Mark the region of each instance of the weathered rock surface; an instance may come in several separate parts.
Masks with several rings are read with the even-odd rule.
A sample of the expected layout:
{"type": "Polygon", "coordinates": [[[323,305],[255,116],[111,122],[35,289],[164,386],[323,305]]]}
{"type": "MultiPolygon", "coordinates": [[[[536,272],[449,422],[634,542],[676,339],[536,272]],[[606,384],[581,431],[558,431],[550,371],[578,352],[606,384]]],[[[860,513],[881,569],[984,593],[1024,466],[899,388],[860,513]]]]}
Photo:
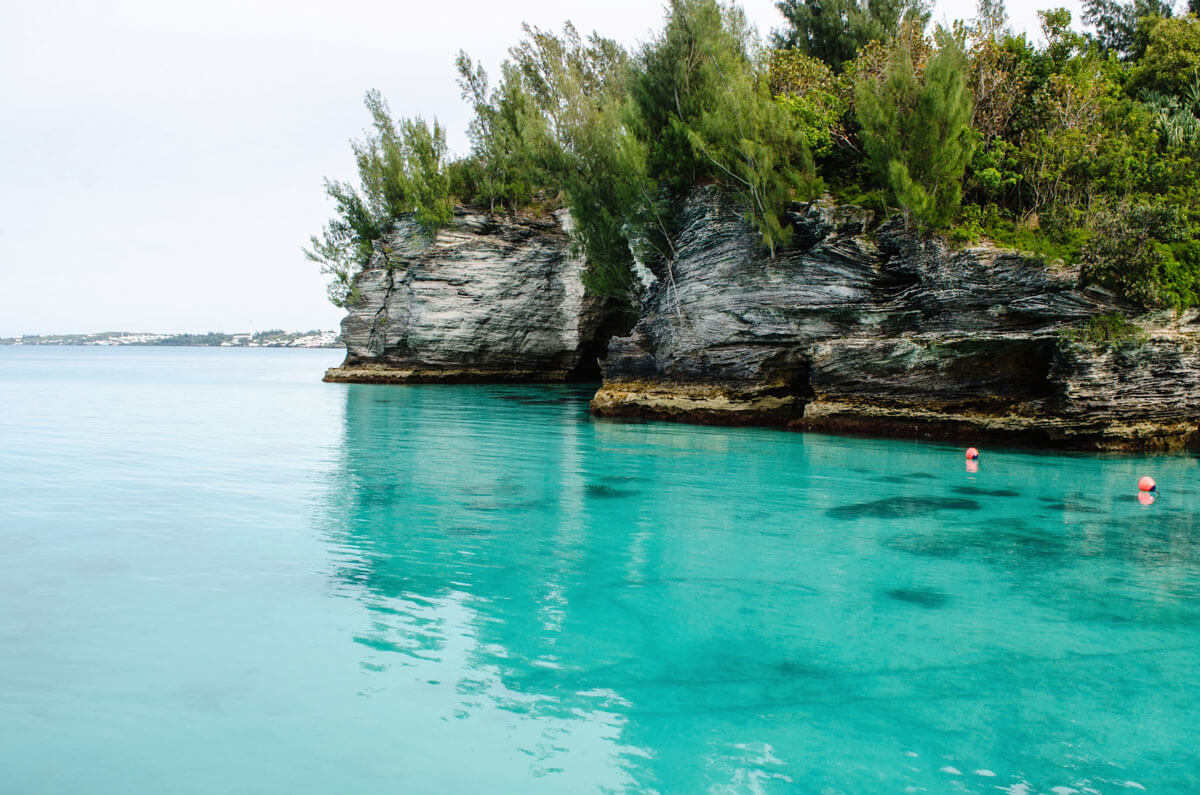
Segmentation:
{"type": "Polygon", "coordinates": [[[1125,449],[1173,446],[1195,441],[1200,415],[1200,331],[1185,318],[1151,327],[1149,339],[1112,348],[1072,342],[1063,329],[1121,306],[1106,292],[1078,289],[1078,273],[1047,268],[1038,260],[988,248],[951,251],[942,242],[917,239],[892,223],[867,236],[868,215],[854,208],[813,205],[794,212],[795,242],[771,260],[739,217],[712,190],[695,194],[684,209],[676,258],[669,270],[660,266],[631,336],[612,339],[602,387],[593,402],[594,414],[737,424],[777,424],[802,429],[968,438],[999,437],[1098,449],[1125,449]]]}
{"type": "Polygon", "coordinates": [[[586,263],[572,252],[563,214],[552,218],[521,218],[457,208],[452,224],[430,240],[410,222],[400,222],[383,241],[371,263],[356,279],[361,296],[349,309],[341,327],[348,354],[342,365],[327,372],[326,381],[399,383],[438,382],[560,381],[577,378],[598,380],[597,355],[604,355],[604,306],[586,293],[581,277],[586,263]]]}

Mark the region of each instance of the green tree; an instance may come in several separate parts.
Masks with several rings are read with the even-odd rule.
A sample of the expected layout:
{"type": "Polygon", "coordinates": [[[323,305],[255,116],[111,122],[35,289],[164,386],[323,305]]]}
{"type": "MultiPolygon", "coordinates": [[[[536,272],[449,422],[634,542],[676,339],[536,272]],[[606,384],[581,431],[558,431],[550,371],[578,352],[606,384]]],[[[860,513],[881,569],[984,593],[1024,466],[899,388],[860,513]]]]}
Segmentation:
{"type": "Polygon", "coordinates": [[[778,102],[786,107],[795,116],[796,124],[813,156],[830,155],[835,145],[847,143],[848,132],[843,122],[850,105],[849,97],[827,63],[794,49],[772,51],[770,58],[770,87],[778,102]]]}
{"type": "Polygon", "coordinates": [[[1136,90],[1148,89],[1182,99],[1200,73],[1200,18],[1191,15],[1184,17],[1158,19],[1149,32],[1145,53],[1132,69],[1130,88],[1136,90]]]}
{"type": "Polygon", "coordinates": [[[413,212],[419,225],[431,232],[448,223],[452,215],[452,205],[449,200],[446,167],[447,149],[444,130],[435,119],[432,127],[420,118],[393,120],[387,105],[379,92],[373,90],[366,93],[365,104],[371,114],[374,133],[352,144],[361,184],[363,202],[377,221],[382,224],[413,212]]]}
{"type": "Polygon", "coordinates": [[[602,294],[626,294],[632,285],[630,219],[644,194],[651,193],[644,184],[644,150],[626,124],[628,96],[634,68],[628,53],[616,43],[594,34],[586,39],[568,22],[560,35],[525,25],[525,38],[509,51],[500,86],[489,95],[486,75],[463,54],[459,56],[460,85],[477,112],[471,130],[481,199],[501,200],[514,209],[528,202],[539,190],[562,195],[571,212],[574,238],[589,261],[585,278],[590,288],[602,294]]]}
{"type": "Polygon", "coordinates": [[[1127,3],[1116,0],[1084,0],[1083,22],[1094,30],[1092,37],[1103,52],[1113,52],[1125,60],[1138,60],[1147,48],[1149,30],[1158,19],[1173,16],[1173,6],[1169,0],[1133,0],[1127,3]]]}
{"type": "Polygon", "coordinates": [[[1104,148],[1120,141],[1112,130],[1116,85],[1105,72],[1103,63],[1092,59],[1077,59],[1066,69],[1049,75],[1027,103],[1028,124],[1019,137],[1019,157],[1029,208],[1032,212],[1044,213],[1049,210],[1062,214],[1082,205],[1093,190],[1091,170],[1102,156],[1104,148]]]}
{"type": "Polygon", "coordinates": [[[780,224],[779,216],[794,193],[811,194],[816,188],[812,159],[796,116],[784,105],[776,101],[770,89],[769,64],[765,54],[755,52],[753,39],[740,9],[719,4],[713,0],[671,0],[665,31],[645,48],[633,95],[638,135],[647,148],[647,175],[676,198],[702,183],[717,182],[735,195],[771,253],[790,237],[790,230],[780,224]]]}
{"type": "Polygon", "coordinates": [[[1147,308],[1164,307],[1182,308],[1197,304],[1200,279],[1194,263],[1180,262],[1170,244],[1181,240],[1183,226],[1178,209],[1160,201],[1133,204],[1126,202],[1113,207],[1104,206],[1096,212],[1093,222],[1095,233],[1084,247],[1080,257],[1084,281],[1103,284],[1130,301],[1147,308]]]}
{"type": "Polygon", "coordinates": [[[914,63],[912,49],[904,38],[899,39],[888,67],[880,79],[864,78],[855,87],[856,111],[867,156],[873,170],[905,214],[906,225],[915,220],[924,229],[945,228],[961,202],[963,174],[975,147],[970,123],[973,101],[966,83],[966,59],[962,41],[939,28],[937,49],[919,74],[914,63]]]}
{"type": "Polygon", "coordinates": [[[982,38],[996,38],[1006,29],[1008,18],[1005,0],[978,0],[977,7],[976,27],[982,38]]]}
{"type": "Polygon", "coordinates": [[[545,146],[549,133],[544,116],[523,84],[518,69],[507,61],[502,67],[502,79],[497,89],[489,92],[487,75],[482,67],[472,62],[465,52],[460,52],[456,61],[463,98],[472,104],[475,115],[467,131],[472,144],[471,186],[456,186],[461,201],[486,203],[493,212],[499,203],[514,212],[528,205],[538,190],[546,187],[548,178],[538,159],[538,151],[545,146]]]}
{"type": "Polygon", "coordinates": [[[432,128],[421,118],[393,120],[386,103],[378,91],[368,91],[364,102],[372,117],[372,129],[363,140],[351,142],[361,183],[357,189],[349,183],[325,180],[326,194],[335,201],[335,215],[318,235],[311,237],[305,256],[322,266],[322,271],[333,277],[328,291],[332,302],[339,306],[354,298],[354,277],[368,262],[374,250],[374,244],[396,219],[411,213],[422,229],[431,234],[451,220],[453,208],[449,196],[449,177],[447,172],[445,132],[435,119],[432,128]]]}
{"type": "Polygon", "coordinates": [[[645,151],[626,124],[628,96],[635,69],[628,53],[614,41],[593,34],[586,39],[568,22],[560,35],[526,26],[526,38],[509,52],[513,66],[546,121],[547,139],[539,149],[539,160],[557,190],[561,191],[571,212],[573,235],[589,261],[585,279],[589,289],[601,294],[629,297],[632,283],[631,219],[648,188],[645,182],[645,151]]]}
{"type": "Polygon", "coordinates": [[[917,21],[923,29],[929,18],[931,4],[924,0],[779,0],[776,5],[788,24],[773,33],[773,44],[780,49],[795,48],[827,63],[836,71],[840,71],[845,63],[854,59],[858,50],[872,40],[889,41],[905,21],[917,21]]]}

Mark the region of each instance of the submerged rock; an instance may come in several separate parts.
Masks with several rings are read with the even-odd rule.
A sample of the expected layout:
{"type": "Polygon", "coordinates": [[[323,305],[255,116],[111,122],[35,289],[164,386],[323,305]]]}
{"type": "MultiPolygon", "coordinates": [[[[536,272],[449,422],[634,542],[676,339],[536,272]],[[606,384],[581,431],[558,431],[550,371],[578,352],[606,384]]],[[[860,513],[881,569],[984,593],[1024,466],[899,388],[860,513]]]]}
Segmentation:
{"type": "Polygon", "coordinates": [[[343,382],[477,382],[599,380],[598,357],[604,355],[609,313],[603,303],[586,292],[581,278],[586,263],[574,253],[564,223],[565,213],[540,218],[484,213],[459,206],[450,225],[430,239],[411,222],[401,222],[385,237],[370,264],[357,278],[358,299],[351,304],[341,327],[348,354],[342,366],[328,370],[325,380],[343,382]]]}
{"type": "Polygon", "coordinates": [[[1200,335],[1178,320],[1149,329],[1149,339],[1109,348],[1072,342],[1063,330],[1089,317],[1125,308],[1106,292],[1079,288],[1077,271],[1048,267],[1039,259],[986,247],[954,251],[938,240],[922,240],[892,221],[868,236],[869,214],[856,208],[814,203],[793,213],[794,243],[771,259],[737,213],[712,190],[696,192],[682,212],[678,256],[651,287],[631,335],[612,339],[602,387],[592,403],[595,414],[734,424],[777,424],[797,428],[899,435],[975,438],[996,437],[1101,449],[1124,449],[1175,446],[1194,441],[1200,421],[1200,335]]]}

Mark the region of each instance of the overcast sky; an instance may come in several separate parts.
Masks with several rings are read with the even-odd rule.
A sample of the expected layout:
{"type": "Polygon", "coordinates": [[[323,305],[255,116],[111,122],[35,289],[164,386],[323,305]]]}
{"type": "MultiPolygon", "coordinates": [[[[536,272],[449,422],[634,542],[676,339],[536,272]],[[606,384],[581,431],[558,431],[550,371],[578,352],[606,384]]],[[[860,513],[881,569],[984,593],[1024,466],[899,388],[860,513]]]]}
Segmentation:
{"type": "MultiPolygon", "coordinates": [[[[663,18],[658,0],[380,2],[368,0],[211,0],[183,3],[166,0],[0,0],[0,281],[0,336],[119,330],[168,332],[335,328],[342,314],[324,299],[325,279],[300,251],[331,212],[322,190],[322,177],[354,178],[348,142],[368,124],[361,97],[367,88],[380,88],[395,114],[436,116],[447,126],[452,148],[464,152],[469,115],[455,83],[454,56],[463,48],[495,74],[507,48],[519,40],[522,21],[557,30],[566,19],[630,45],[646,40],[663,18]]],[[[748,17],[764,34],[781,22],[772,0],[744,0],[748,17]]],[[[1014,28],[1036,30],[1035,9],[1048,4],[1009,2],[1014,28]]],[[[972,15],[974,5],[940,2],[935,20],[972,15]]]]}

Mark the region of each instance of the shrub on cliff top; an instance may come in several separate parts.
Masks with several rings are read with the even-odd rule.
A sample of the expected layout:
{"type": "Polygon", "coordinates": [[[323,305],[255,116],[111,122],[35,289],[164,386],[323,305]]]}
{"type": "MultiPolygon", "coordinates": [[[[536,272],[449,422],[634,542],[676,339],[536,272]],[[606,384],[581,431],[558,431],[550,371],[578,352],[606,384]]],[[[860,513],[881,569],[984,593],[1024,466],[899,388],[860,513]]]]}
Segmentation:
{"type": "Polygon", "coordinates": [[[464,55],[459,55],[460,84],[477,112],[472,127],[473,163],[461,182],[479,186],[475,199],[497,196],[507,202],[520,200],[507,176],[518,161],[528,164],[514,169],[531,174],[542,189],[560,192],[572,213],[575,237],[590,262],[585,279],[594,291],[610,294],[628,293],[633,285],[634,254],[670,263],[674,256],[674,212],[680,200],[697,185],[719,183],[740,205],[768,248],[773,249],[790,236],[779,219],[785,206],[797,193],[808,197],[816,184],[801,119],[771,94],[767,55],[756,47],[741,10],[710,0],[672,0],[663,32],[633,57],[613,41],[594,35],[584,38],[569,23],[559,35],[526,25],[524,41],[510,50],[500,86],[489,94],[486,75],[464,55]]]}
{"type": "Polygon", "coordinates": [[[469,168],[475,183],[458,195],[466,202],[501,204],[514,211],[527,208],[537,193],[560,196],[572,212],[574,240],[589,261],[585,279],[595,292],[614,294],[627,291],[632,283],[629,216],[643,193],[644,153],[626,125],[625,107],[632,73],[629,54],[615,42],[594,34],[585,38],[568,22],[560,34],[525,25],[525,38],[509,51],[509,58],[502,66],[500,85],[489,91],[486,73],[463,52],[459,57],[460,86],[476,112],[470,128],[472,147],[469,168]]]}
{"type": "Polygon", "coordinates": [[[922,0],[800,0],[778,3],[793,27],[777,37],[778,50],[766,54],[737,7],[718,0],[671,0],[663,29],[635,53],[595,34],[585,39],[569,23],[559,35],[526,26],[526,38],[511,50],[494,91],[479,66],[460,55],[460,86],[475,110],[471,155],[447,164],[444,133],[420,120],[392,121],[378,93],[367,95],[374,127],[355,148],[361,184],[325,183],[336,214],[306,253],[334,277],[330,293],[336,304],[351,300],[354,278],[396,216],[410,212],[429,231],[450,219],[450,197],[516,211],[567,204],[575,220],[574,240],[588,258],[588,285],[600,293],[632,295],[635,258],[669,279],[683,200],[697,187],[715,185],[739,203],[769,249],[788,240],[786,203],[809,197],[825,180],[840,200],[862,197],[880,203],[881,216],[898,205],[912,223],[928,231],[956,227],[961,239],[983,237],[1082,264],[1085,277],[1145,306],[1192,306],[1200,302],[1200,18],[1170,15],[1166,0],[1087,0],[1088,36],[1075,31],[1066,8],[1042,13],[1044,45],[1006,29],[1003,0],[981,0],[977,19],[938,33],[936,47],[926,34],[922,0]],[[911,10],[918,24],[899,23],[911,10]]]}
{"type": "Polygon", "coordinates": [[[797,193],[808,198],[819,185],[799,117],[771,93],[768,55],[759,52],[741,10],[710,0],[671,0],[665,31],[644,48],[632,95],[638,137],[647,148],[647,175],[665,191],[679,198],[698,184],[717,183],[733,194],[771,252],[791,235],[778,221],[786,203],[797,193]]]}
{"type": "Polygon", "coordinates": [[[961,201],[963,175],[974,150],[974,136],[970,125],[974,101],[966,84],[966,64],[963,43],[948,31],[939,29],[937,50],[919,70],[908,36],[898,38],[886,70],[878,77],[867,75],[855,84],[856,112],[867,157],[878,178],[886,185],[905,215],[906,223],[915,220],[920,227],[938,229],[947,227],[961,201]]]}
{"type": "Polygon", "coordinates": [[[352,143],[360,181],[358,188],[348,183],[326,180],[326,194],[335,201],[335,215],[318,235],[312,236],[304,255],[322,266],[322,271],[333,278],[328,290],[331,301],[340,307],[353,299],[354,276],[369,262],[376,240],[380,239],[394,220],[411,213],[422,229],[431,234],[451,221],[453,208],[450,200],[445,132],[435,119],[431,127],[421,118],[393,120],[386,103],[378,91],[368,91],[364,102],[371,114],[373,130],[363,140],[352,143]]]}
{"type": "Polygon", "coordinates": [[[1157,203],[1124,204],[1099,210],[1093,216],[1094,233],[1080,253],[1084,281],[1105,286],[1125,298],[1145,308],[1171,307],[1178,309],[1197,305],[1200,300],[1200,261],[1194,261],[1194,247],[1187,246],[1185,227],[1177,208],[1157,203]]]}
{"type": "Polygon", "coordinates": [[[455,164],[460,170],[469,169],[473,177],[472,185],[455,185],[457,196],[466,203],[486,204],[493,212],[499,204],[514,212],[525,208],[549,181],[541,154],[549,142],[550,132],[540,108],[524,86],[517,66],[511,63],[503,64],[501,83],[494,89],[490,89],[487,75],[483,67],[473,62],[465,52],[460,52],[456,61],[463,98],[472,104],[475,115],[467,130],[473,148],[470,157],[455,164]]]}

